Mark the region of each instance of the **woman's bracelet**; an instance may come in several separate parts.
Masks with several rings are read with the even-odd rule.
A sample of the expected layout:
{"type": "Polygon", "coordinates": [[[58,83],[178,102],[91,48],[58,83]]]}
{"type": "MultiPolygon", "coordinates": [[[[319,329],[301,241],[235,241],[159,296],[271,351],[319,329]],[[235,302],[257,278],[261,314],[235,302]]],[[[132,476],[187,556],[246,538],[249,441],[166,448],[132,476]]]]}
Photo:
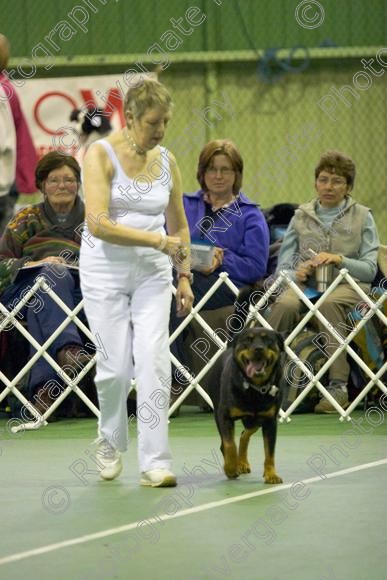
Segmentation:
{"type": "Polygon", "coordinates": [[[161,237],[159,245],[156,248],[157,250],[162,251],[165,247],[167,243],[167,237],[166,233],[162,232],[160,232],[161,237]]]}
{"type": "Polygon", "coordinates": [[[193,276],[192,272],[180,272],[179,274],[178,272],[178,277],[179,281],[181,278],[186,278],[190,283],[192,285],[194,277],[193,276]]]}

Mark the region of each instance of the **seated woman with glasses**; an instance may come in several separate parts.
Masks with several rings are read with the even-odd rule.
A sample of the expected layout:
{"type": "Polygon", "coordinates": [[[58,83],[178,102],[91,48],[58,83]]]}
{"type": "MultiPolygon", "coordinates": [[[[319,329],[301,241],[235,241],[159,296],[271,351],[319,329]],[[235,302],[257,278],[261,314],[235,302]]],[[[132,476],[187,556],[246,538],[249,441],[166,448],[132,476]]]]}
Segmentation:
{"type": "MultiPolygon", "coordinates": [[[[366,293],[377,273],[377,257],[379,242],[376,226],[370,210],[353,199],[350,194],[354,186],[356,168],[352,159],[339,151],[330,150],[322,155],[315,170],[315,186],[317,198],[298,207],[289,225],[282,244],[278,260],[277,273],[284,270],[294,279],[303,290],[307,288],[316,288],[315,269],[322,264],[334,264],[334,278],[344,267],[366,293]]],[[[319,308],[319,311],[344,338],[348,334],[345,329],[352,326],[347,314],[361,299],[355,290],[345,281],[341,281],[319,308]]],[[[272,327],[280,331],[291,332],[300,320],[301,301],[290,287],[278,296],[267,319],[272,327]]],[[[328,391],[344,410],[348,405],[347,385],[349,374],[349,367],[344,350],[330,366],[328,391]]],[[[324,333],[330,340],[326,350],[331,357],[339,345],[333,335],[328,334],[327,328],[315,318],[320,333],[324,333]]],[[[327,399],[323,398],[314,409],[316,413],[331,413],[337,411],[327,399]]]]}
{"type": "MultiPolygon", "coordinates": [[[[74,158],[53,150],[39,160],[35,172],[36,185],[43,194],[43,202],[24,208],[18,212],[8,224],[0,242],[0,302],[11,311],[33,286],[38,276],[44,276],[48,284],[71,310],[80,302],[81,296],[77,266],[81,237],[80,232],[84,219],[84,205],[78,194],[80,183],[80,166],[74,158]]],[[[19,321],[26,320],[29,333],[41,345],[52,335],[67,316],[44,289],[39,289],[27,302],[16,317],[19,321]]],[[[82,349],[82,341],[76,325],[70,322],[46,350],[72,378],[89,359],[82,349]],[[76,371],[72,375],[70,366],[76,371]]],[[[55,391],[46,387],[50,380],[60,381],[56,373],[44,358],[40,357],[31,369],[28,388],[30,397],[39,411],[44,412],[52,403],[49,393],[55,391]]],[[[37,352],[30,346],[30,357],[37,352]]]]}
{"type": "MultiPolygon", "coordinates": [[[[236,146],[230,140],[215,140],[207,143],[200,152],[197,173],[197,178],[201,188],[195,194],[185,194],[183,199],[192,242],[208,243],[215,246],[212,264],[199,270],[195,266],[195,251],[192,252],[194,271],[192,289],[196,305],[218,279],[220,272],[227,272],[231,281],[238,287],[253,284],[266,275],[269,250],[269,233],[265,218],[256,203],[247,198],[241,191],[243,172],[243,160],[236,146]]],[[[212,310],[235,304],[236,295],[223,283],[204,305],[203,310],[212,310]]],[[[183,346],[184,334],[182,332],[172,344],[171,349],[180,361],[184,362],[185,355],[183,346]]],[[[172,307],[170,331],[176,329],[180,322],[172,307]]]]}
{"type": "MultiPolygon", "coordinates": [[[[241,191],[243,172],[243,160],[236,146],[230,140],[214,140],[204,146],[199,156],[197,176],[201,189],[195,193],[184,195],[184,206],[188,221],[192,243],[203,242],[215,245],[215,250],[212,265],[195,272],[192,289],[197,303],[218,278],[219,273],[227,272],[231,281],[238,287],[254,283],[265,275],[267,266],[269,246],[269,233],[265,218],[256,203],[247,198],[241,191]]],[[[235,303],[235,295],[223,284],[205,305],[205,309],[213,309],[235,303]]],[[[193,250],[193,262],[195,258],[193,250]]]]}

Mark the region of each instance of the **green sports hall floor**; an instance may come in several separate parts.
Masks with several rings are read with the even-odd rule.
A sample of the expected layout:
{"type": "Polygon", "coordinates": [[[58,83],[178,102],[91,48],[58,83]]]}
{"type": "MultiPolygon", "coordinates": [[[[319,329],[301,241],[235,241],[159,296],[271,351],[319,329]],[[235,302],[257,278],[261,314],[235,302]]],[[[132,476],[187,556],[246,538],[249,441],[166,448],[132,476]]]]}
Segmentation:
{"type": "Polygon", "coordinates": [[[212,415],[201,413],[193,407],[184,407],[181,415],[170,423],[170,438],[179,485],[173,489],[140,488],[138,481],[135,440],[124,457],[124,470],[119,479],[109,483],[98,479],[98,468],[91,459],[96,427],[95,419],[57,421],[40,430],[11,436],[5,433],[6,419],[0,419],[1,528],[0,579],[79,580],[140,578],[147,580],[210,579],[217,578],[283,580],[326,579],[377,580],[387,578],[387,415],[355,411],[353,418],[362,420],[355,430],[348,422],[340,423],[337,416],[294,415],[290,423],[279,425],[276,464],[285,484],[274,486],[264,485],[261,478],[263,457],[261,434],[257,434],[252,442],[250,455],[252,473],[229,482],[222,473],[218,437],[212,415]]]}

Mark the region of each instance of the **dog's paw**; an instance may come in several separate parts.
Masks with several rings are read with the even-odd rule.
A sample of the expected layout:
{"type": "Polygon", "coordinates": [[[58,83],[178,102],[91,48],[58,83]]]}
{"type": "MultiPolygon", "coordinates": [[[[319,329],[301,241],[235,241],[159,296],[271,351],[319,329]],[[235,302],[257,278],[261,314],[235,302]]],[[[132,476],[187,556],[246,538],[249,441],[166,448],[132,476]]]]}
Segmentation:
{"type": "Polygon", "coordinates": [[[224,471],[226,475],[229,479],[234,479],[238,478],[239,474],[239,471],[237,467],[233,465],[226,465],[225,463],[224,467],[224,471]]]}
{"type": "Polygon", "coordinates": [[[283,483],[283,481],[281,477],[275,472],[273,471],[269,471],[271,472],[265,472],[263,475],[265,484],[278,484],[283,483]]]}
{"type": "Polygon", "coordinates": [[[239,477],[239,473],[237,472],[225,472],[226,475],[228,479],[235,479],[239,477]]]}
{"type": "Polygon", "coordinates": [[[242,474],[251,473],[251,470],[250,465],[248,461],[241,461],[241,459],[238,463],[238,468],[239,474],[242,474]]]}

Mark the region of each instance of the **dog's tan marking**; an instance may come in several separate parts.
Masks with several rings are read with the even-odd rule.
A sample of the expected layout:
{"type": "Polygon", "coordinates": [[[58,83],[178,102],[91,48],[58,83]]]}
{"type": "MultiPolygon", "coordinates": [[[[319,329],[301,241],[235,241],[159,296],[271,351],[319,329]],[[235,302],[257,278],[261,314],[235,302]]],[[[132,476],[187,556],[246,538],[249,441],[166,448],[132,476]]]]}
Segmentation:
{"type": "Polygon", "coordinates": [[[264,446],[265,456],[264,467],[264,471],[263,475],[265,483],[272,484],[277,484],[283,482],[282,478],[276,473],[274,462],[274,457],[270,453],[269,444],[266,438],[264,436],[264,446]]]}
{"type": "Polygon", "coordinates": [[[250,429],[245,429],[241,434],[240,439],[239,446],[238,469],[240,474],[245,473],[250,473],[251,471],[250,465],[249,463],[247,454],[249,442],[252,435],[257,431],[259,427],[258,426],[250,429]]]}
{"type": "Polygon", "coordinates": [[[257,413],[257,416],[261,417],[270,418],[274,417],[276,414],[276,408],[274,405],[265,411],[261,411],[257,413]]]}
{"type": "Polygon", "coordinates": [[[230,410],[230,417],[233,418],[240,418],[247,415],[254,416],[254,412],[246,411],[244,411],[236,407],[231,407],[230,410]]]}
{"type": "Polygon", "coordinates": [[[237,448],[234,440],[224,440],[223,438],[222,442],[223,446],[224,462],[224,470],[227,477],[232,479],[237,478],[239,474],[238,467],[238,463],[237,448]]]}

